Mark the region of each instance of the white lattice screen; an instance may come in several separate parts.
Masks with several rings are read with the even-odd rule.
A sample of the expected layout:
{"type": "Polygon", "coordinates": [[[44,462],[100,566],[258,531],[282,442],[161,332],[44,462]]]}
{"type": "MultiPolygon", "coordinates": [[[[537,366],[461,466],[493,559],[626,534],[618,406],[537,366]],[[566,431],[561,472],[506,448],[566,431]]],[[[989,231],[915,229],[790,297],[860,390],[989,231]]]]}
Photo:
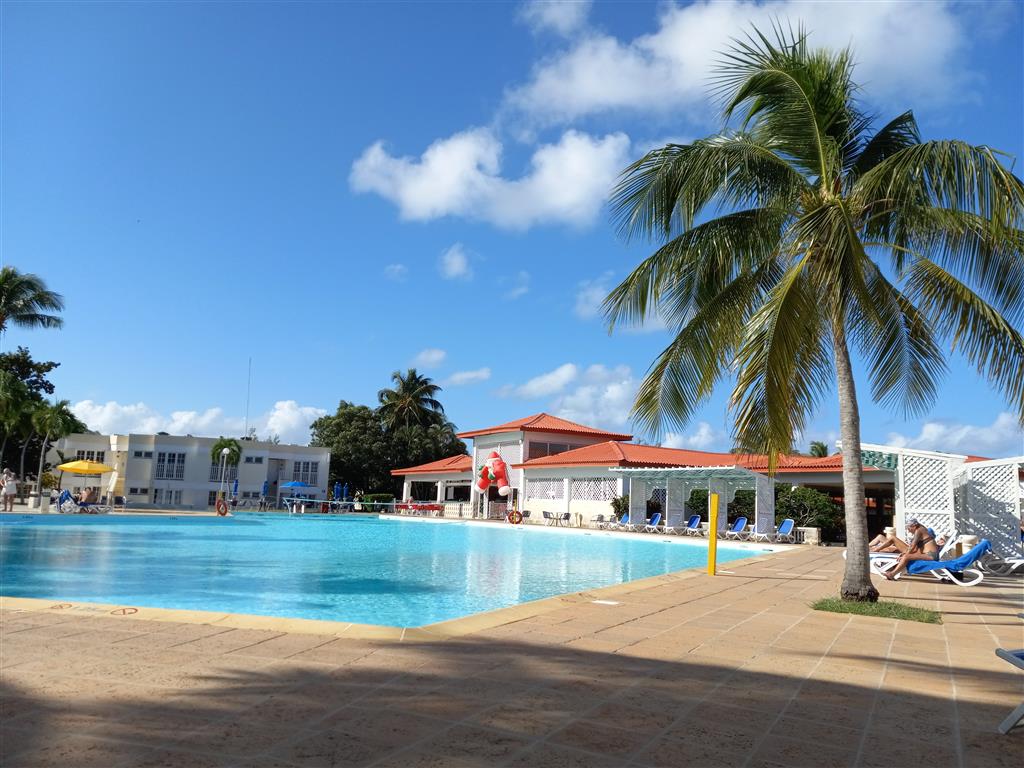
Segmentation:
{"type": "Polygon", "coordinates": [[[547,499],[564,499],[564,485],[563,480],[559,479],[543,478],[531,478],[527,480],[526,491],[526,497],[530,499],[544,500],[547,499]]]}
{"type": "Polygon", "coordinates": [[[957,525],[960,533],[969,533],[989,540],[996,552],[1004,556],[1019,555],[1021,551],[1021,543],[1019,537],[1019,506],[1022,492],[1019,480],[1019,474],[1024,462],[1014,459],[965,464],[957,478],[957,525]]]}
{"type": "Polygon", "coordinates": [[[612,478],[592,477],[588,478],[571,479],[570,490],[570,501],[609,501],[617,495],[617,480],[612,478]]]}
{"type": "Polygon", "coordinates": [[[629,522],[636,523],[646,520],[646,504],[648,497],[648,484],[646,479],[637,477],[631,478],[629,502],[629,522]]]}
{"type": "Polygon", "coordinates": [[[925,512],[948,513],[953,507],[952,486],[949,461],[945,459],[910,454],[900,456],[902,475],[901,496],[907,515],[919,516],[925,512]]]}

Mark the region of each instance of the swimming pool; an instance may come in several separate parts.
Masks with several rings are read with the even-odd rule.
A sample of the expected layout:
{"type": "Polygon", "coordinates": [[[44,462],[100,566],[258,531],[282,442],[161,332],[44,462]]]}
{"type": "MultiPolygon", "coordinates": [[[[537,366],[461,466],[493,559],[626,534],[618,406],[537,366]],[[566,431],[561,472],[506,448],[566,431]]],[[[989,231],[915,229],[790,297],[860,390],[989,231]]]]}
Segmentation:
{"type": "MultiPolygon", "coordinates": [[[[419,626],[538,599],[666,573],[706,564],[706,545],[692,541],[480,524],[337,516],[293,518],[243,513],[232,518],[131,516],[75,517],[0,515],[0,595],[340,621],[404,627],[419,626]]],[[[758,549],[718,546],[719,563],[759,554],[758,549]]]]}

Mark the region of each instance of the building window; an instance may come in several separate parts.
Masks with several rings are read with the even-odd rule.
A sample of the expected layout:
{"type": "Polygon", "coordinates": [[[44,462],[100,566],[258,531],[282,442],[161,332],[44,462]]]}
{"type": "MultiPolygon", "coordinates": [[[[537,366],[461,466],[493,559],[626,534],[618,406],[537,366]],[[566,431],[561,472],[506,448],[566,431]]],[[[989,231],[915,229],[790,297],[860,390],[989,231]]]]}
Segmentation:
{"type": "Polygon", "coordinates": [[[78,460],[95,461],[101,463],[103,463],[105,459],[105,451],[81,450],[76,451],[76,459],[78,460]]]}
{"type": "Polygon", "coordinates": [[[246,456],[244,460],[244,463],[248,463],[249,464],[253,463],[254,457],[252,456],[246,456]]]}
{"type": "Polygon", "coordinates": [[[136,458],[141,458],[143,457],[143,453],[141,450],[137,450],[133,452],[133,457],[136,458]]]}
{"type": "Polygon", "coordinates": [[[155,479],[172,480],[184,480],[185,461],[186,453],[170,453],[158,452],[155,474],[155,479]]]}
{"type": "Polygon", "coordinates": [[[151,451],[144,451],[143,456],[145,458],[149,458],[149,459],[153,458],[153,452],[151,451]]]}
{"type": "Polygon", "coordinates": [[[546,456],[554,455],[582,447],[581,445],[576,445],[557,443],[535,442],[529,442],[528,459],[540,458],[546,456]]]}
{"type": "Polygon", "coordinates": [[[313,485],[318,485],[318,466],[319,462],[301,461],[295,461],[293,464],[293,473],[292,480],[303,482],[313,485]]]}
{"type": "Polygon", "coordinates": [[[134,487],[129,489],[129,495],[139,495],[148,496],[148,488],[136,488],[134,487]]]}
{"type": "Polygon", "coordinates": [[[216,503],[218,491],[209,491],[208,496],[208,506],[214,506],[216,503]]]}
{"type": "Polygon", "coordinates": [[[257,464],[263,464],[264,462],[264,457],[262,456],[258,456],[254,457],[254,463],[257,464]]]}
{"type": "MultiPolygon", "coordinates": [[[[221,466],[219,461],[211,464],[209,478],[209,482],[221,482],[221,466]]],[[[238,466],[228,464],[225,468],[225,482],[232,482],[237,478],[238,472],[238,466]]]]}

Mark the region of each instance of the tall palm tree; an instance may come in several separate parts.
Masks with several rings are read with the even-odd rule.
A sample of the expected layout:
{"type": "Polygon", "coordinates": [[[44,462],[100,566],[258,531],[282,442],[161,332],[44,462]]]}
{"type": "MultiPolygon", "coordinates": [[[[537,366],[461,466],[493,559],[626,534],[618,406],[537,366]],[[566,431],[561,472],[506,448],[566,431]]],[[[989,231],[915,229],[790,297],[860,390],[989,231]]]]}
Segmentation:
{"type": "Polygon", "coordinates": [[[35,411],[33,415],[33,420],[36,431],[43,436],[37,478],[37,489],[40,501],[40,509],[42,506],[42,479],[45,467],[45,457],[51,440],[57,440],[71,433],[78,421],[70,409],[70,402],[66,400],[60,400],[51,404],[47,403],[35,411]]]}
{"type": "Polygon", "coordinates": [[[225,465],[235,467],[240,463],[242,454],[242,447],[239,441],[233,438],[226,438],[222,436],[211,446],[210,454],[212,463],[219,466],[222,459],[222,450],[227,449],[225,465]]]}
{"type": "Polygon", "coordinates": [[[813,457],[817,457],[819,458],[829,456],[829,450],[827,444],[821,441],[811,441],[809,448],[809,454],[813,457]]]}
{"type": "Polygon", "coordinates": [[[0,268],[0,335],[6,330],[9,323],[26,328],[61,328],[64,321],[55,313],[63,310],[64,304],[62,295],[47,289],[45,282],[37,275],[19,272],[15,267],[7,266],[0,268]]]}
{"type": "Polygon", "coordinates": [[[444,414],[443,406],[435,397],[442,389],[428,377],[420,375],[414,368],[409,368],[404,376],[400,371],[394,371],[391,377],[394,387],[380,390],[378,394],[379,406],[378,410],[385,425],[390,429],[400,426],[431,423],[444,414]]]}
{"type": "Polygon", "coordinates": [[[723,131],[702,140],[655,149],[625,170],[611,202],[621,233],[663,241],[605,300],[610,325],[639,322],[661,312],[677,335],[654,362],[637,395],[633,414],[649,431],[685,423],[723,377],[736,374],[731,403],[736,441],[746,449],[768,454],[771,471],[835,383],[840,410],[848,557],[840,595],[853,600],[877,600],[869,573],[858,403],[851,360],[851,344],[865,361],[872,399],[906,414],[921,414],[932,404],[945,361],[941,343],[958,352],[1007,399],[1024,422],[1024,338],[1014,324],[1024,316],[1024,184],[1004,166],[997,151],[956,140],[922,141],[912,112],[905,112],[879,128],[858,103],[851,52],[809,48],[805,33],[777,29],[772,37],[756,31],[723,56],[715,85],[723,106],[723,131]]]}

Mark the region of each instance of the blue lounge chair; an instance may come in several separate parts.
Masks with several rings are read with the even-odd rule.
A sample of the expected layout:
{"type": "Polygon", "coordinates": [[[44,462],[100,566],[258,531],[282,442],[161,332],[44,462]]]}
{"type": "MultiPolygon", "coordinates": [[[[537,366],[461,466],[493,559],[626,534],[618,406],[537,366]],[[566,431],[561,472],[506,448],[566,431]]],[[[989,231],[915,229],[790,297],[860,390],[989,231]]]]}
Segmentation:
{"type": "Polygon", "coordinates": [[[746,533],[747,519],[744,515],[737,519],[732,527],[725,532],[724,538],[729,539],[736,538],[734,539],[743,540],[749,537],[747,533],[746,533]]]}
{"type": "Polygon", "coordinates": [[[785,539],[791,543],[795,543],[795,538],[793,531],[795,524],[794,520],[787,518],[780,524],[775,532],[754,533],[751,537],[751,541],[760,541],[779,542],[785,539]]]}
{"type": "Polygon", "coordinates": [[[911,575],[918,575],[929,574],[941,581],[947,579],[960,586],[966,587],[979,584],[984,579],[984,572],[977,568],[970,568],[983,556],[991,551],[991,542],[984,538],[980,543],[962,556],[949,560],[938,560],[934,561],[920,560],[909,563],[907,573],[911,575]],[[972,574],[968,580],[961,577],[968,574],[972,574]]]}
{"type": "Polygon", "coordinates": [[[700,515],[695,514],[690,516],[683,531],[685,535],[703,536],[702,520],[700,515]]]}
{"type": "Polygon", "coordinates": [[[616,519],[613,515],[612,519],[604,526],[608,530],[614,530],[625,529],[629,524],[629,511],[620,519],[616,519]]]}
{"type": "Polygon", "coordinates": [[[654,514],[649,524],[645,525],[643,529],[646,532],[655,533],[659,533],[658,527],[662,518],[662,513],[659,512],[654,514]]]}

